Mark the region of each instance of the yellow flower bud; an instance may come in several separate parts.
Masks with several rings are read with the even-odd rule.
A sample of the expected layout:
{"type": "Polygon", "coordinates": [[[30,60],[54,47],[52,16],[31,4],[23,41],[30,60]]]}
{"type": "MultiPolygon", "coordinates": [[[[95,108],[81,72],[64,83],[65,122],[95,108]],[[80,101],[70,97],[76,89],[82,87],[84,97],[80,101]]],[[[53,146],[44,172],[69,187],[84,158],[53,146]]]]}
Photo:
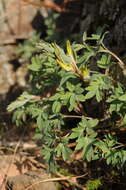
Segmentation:
{"type": "Polygon", "coordinates": [[[72,65],[69,65],[64,63],[58,59],[56,59],[57,64],[58,64],[64,69],[67,71],[73,71],[73,69],[72,65]]]}

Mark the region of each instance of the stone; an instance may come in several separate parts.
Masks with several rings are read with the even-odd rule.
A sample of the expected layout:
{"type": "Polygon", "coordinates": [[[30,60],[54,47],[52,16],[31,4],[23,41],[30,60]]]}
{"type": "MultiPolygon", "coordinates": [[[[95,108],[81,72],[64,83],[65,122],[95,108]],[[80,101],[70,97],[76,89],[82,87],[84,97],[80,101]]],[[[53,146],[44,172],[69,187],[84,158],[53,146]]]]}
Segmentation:
{"type": "Polygon", "coordinates": [[[9,91],[10,87],[14,85],[15,83],[16,78],[15,77],[15,73],[13,71],[13,66],[10,64],[6,62],[0,62],[0,95],[4,95],[9,91]]]}
{"type": "Polygon", "coordinates": [[[49,178],[49,175],[44,171],[46,170],[40,169],[35,171],[30,171],[21,175],[16,176],[12,177],[9,177],[6,184],[6,190],[23,190],[29,188],[27,187],[31,187],[28,189],[33,190],[57,190],[57,189],[54,182],[51,182],[37,183],[38,182],[49,178]],[[35,184],[36,183],[38,184],[35,184]]]}

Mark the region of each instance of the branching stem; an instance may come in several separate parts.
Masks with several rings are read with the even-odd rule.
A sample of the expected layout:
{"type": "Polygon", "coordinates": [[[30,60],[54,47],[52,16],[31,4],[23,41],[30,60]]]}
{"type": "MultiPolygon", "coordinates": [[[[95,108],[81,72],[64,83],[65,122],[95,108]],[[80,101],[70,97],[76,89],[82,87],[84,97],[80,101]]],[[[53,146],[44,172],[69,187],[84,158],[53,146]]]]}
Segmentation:
{"type": "Polygon", "coordinates": [[[123,61],[114,53],[105,47],[105,46],[102,42],[102,45],[104,49],[98,51],[101,53],[108,53],[109,54],[117,60],[119,62],[117,62],[120,68],[122,69],[124,76],[126,76],[126,67],[123,61]]]}

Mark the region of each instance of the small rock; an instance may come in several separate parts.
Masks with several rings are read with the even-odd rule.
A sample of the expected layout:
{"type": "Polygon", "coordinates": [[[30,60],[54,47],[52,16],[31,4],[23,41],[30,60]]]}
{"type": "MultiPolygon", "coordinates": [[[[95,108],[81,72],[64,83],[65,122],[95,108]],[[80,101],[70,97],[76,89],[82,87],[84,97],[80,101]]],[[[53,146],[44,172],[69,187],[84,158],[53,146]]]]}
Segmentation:
{"type": "Polygon", "coordinates": [[[0,95],[4,95],[5,94],[9,91],[10,87],[14,85],[15,81],[15,73],[13,71],[13,66],[10,64],[6,62],[0,62],[0,95]]]}
{"type": "Polygon", "coordinates": [[[54,182],[51,182],[37,183],[38,182],[49,178],[49,176],[45,171],[45,170],[40,169],[42,170],[32,171],[28,172],[24,174],[12,177],[9,177],[6,184],[6,190],[22,190],[26,189],[30,186],[31,186],[29,190],[57,190],[56,186],[55,186],[54,182]],[[36,183],[38,184],[35,184],[36,183]]]}
{"type": "Polygon", "coordinates": [[[26,79],[28,72],[28,70],[27,65],[23,65],[19,67],[16,71],[16,81],[19,87],[25,87],[26,85],[26,79]]]}

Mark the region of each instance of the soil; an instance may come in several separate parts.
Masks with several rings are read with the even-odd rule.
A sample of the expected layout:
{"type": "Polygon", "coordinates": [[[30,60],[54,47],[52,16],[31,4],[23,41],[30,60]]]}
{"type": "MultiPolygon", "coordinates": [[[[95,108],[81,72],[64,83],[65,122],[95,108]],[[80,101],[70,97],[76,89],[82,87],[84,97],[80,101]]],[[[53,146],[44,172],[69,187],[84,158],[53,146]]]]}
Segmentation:
{"type": "Polygon", "coordinates": [[[41,181],[47,179],[50,177],[47,173],[45,169],[45,165],[44,165],[40,163],[40,164],[36,161],[35,161],[34,157],[21,156],[20,154],[18,155],[13,155],[1,155],[0,158],[0,189],[3,190],[23,190],[28,187],[32,185],[31,190],[47,190],[45,189],[52,190],[56,190],[56,187],[54,183],[52,182],[39,183],[40,180],[41,181]],[[32,184],[38,182],[38,184],[34,185],[32,184]]]}

